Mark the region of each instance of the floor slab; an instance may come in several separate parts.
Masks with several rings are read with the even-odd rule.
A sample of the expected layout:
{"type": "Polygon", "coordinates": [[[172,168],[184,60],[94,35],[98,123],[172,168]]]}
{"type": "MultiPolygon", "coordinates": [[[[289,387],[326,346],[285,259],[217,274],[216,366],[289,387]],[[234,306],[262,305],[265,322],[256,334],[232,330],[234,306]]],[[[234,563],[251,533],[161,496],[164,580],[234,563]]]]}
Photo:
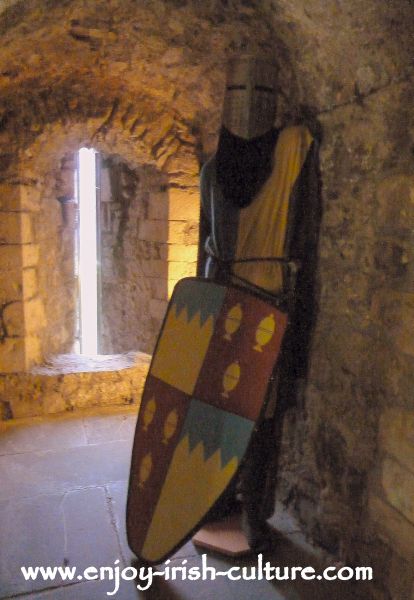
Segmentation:
{"type": "Polygon", "coordinates": [[[114,481],[126,480],[129,475],[129,468],[131,452],[131,441],[118,441],[108,443],[63,449],[55,451],[26,453],[4,456],[0,457],[0,500],[13,498],[32,497],[41,494],[63,493],[71,489],[98,486],[114,481]]]}
{"type": "MultiPolygon", "coordinates": [[[[39,577],[36,581],[25,581],[19,567],[57,566],[76,566],[77,570],[82,570],[89,566],[112,566],[119,557],[119,546],[117,536],[112,524],[104,488],[90,488],[90,489],[70,491],[62,495],[45,495],[32,498],[16,499],[0,502],[0,597],[49,587],[51,583],[43,580],[39,577]]],[[[65,585],[62,581],[55,580],[55,584],[65,585]]]]}
{"type": "Polygon", "coordinates": [[[128,415],[101,416],[91,417],[83,419],[83,423],[85,430],[87,441],[90,444],[106,443],[111,441],[128,440],[132,440],[134,433],[137,419],[137,415],[127,414],[128,415]]]}
{"type": "Polygon", "coordinates": [[[13,454],[55,450],[83,446],[87,444],[87,438],[84,425],[81,419],[56,419],[29,426],[28,425],[11,427],[9,425],[0,423],[0,456],[13,454]]]}

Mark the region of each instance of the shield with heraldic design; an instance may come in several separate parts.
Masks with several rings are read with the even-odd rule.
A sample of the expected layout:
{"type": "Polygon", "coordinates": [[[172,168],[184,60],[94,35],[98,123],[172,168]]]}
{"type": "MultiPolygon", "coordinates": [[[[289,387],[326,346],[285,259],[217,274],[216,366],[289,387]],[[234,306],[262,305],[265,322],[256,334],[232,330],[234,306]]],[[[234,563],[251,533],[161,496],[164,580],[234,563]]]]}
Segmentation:
{"type": "Polygon", "coordinates": [[[130,547],[139,558],[148,564],[157,564],[165,560],[197,530],[202,520],[219,499],[238,472],[257,422],[263,413],[269,380],[278,358],[287,323],[287,315],[270,303],[244,288],[232,285],[226,286],[205,278],[185,278],[176,285],[159,336],[146,381],[138,417],[132,455],[127,508],[127,534],[130,547]]]}

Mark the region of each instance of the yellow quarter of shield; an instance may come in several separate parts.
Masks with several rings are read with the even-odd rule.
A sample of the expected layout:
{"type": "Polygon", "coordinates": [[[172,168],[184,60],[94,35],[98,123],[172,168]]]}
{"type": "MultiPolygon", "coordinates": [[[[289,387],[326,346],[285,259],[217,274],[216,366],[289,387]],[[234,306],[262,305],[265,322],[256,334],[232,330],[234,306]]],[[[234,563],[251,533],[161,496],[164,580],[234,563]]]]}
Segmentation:
{"type": "Polygon", "coordinates": [[[142,557],[151,561],[157,561],[165,555],[193,529],[224,490],[237,469],[238,461],[236,457],[230,460],[223,469],[221,462],[221,453],[219,449],[205,461],[204,456],[204,448],[201,442],[190,452],[188,436],[185,436],[176,448],[156,509],[141,552],[142,557]]]}
{"type": "Polygon", "coordinates": [[[177,316],[177,307],[173,305],[168,314],[157,348],[151,370],[151,374],[174,387],[188,394],[192,394],[194,390],[208,347],[213,331],[213,317],[211,316],[201,325],[200,312],[196,313],[192,319],[188,319],[187,309],[183,308],[177,316]]]}

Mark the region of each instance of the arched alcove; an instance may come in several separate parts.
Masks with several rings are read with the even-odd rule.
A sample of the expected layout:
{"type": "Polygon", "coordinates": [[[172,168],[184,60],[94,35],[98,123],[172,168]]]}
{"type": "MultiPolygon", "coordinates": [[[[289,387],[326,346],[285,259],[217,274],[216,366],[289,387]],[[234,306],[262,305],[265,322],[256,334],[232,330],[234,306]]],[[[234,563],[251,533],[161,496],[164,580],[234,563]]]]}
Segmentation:
{"type": "MultiPolygon", "coordinates": [[[[153,291],[151,309],[148,300],[149,320],[154,319],[151,334],[140,350],[150,351],[154,343],[155,331],[160,324],[169,294],[175,282],[181,277],[195,272],[198,232],[199,201],[197,195],[198,162],[190,135],[182,142],[178,142],[180,128],[169,115],[140,112],[140,133],[131,134],[131,127],[138,129],[137,117],[130,114],[131,122],[125,119],[126,102],[121,113],[103,128],[101,120],[86,117],[84,123],[78,124],[69,117],[66,123],[56,122],[47,126],[24,151],[17,154],[7,185],[16,196],[15,214],[19,209],[28,232],[10,251],[22,256],[24,270],[16,269],[16,288],[22,284],[22,298],[15,299],[26,323],[32,322],[38,331],[35,336],[31,325],[28,330],[31,337],[23,363],[11,363],[10,371],[17,370],[40,362],[51,355],[68,351],[73,343],[74,293],[67,278],[74,278],[73,249],[73,223],[64,221],[64,206],[59,205],[58,199],[74,197],[74,156],[81,146],[92,146],[109,160],[115,177],[116,165],[130,178],[140,170],[146,183],[130,197],[118,200],[118,221],[110,249],[106,248],[104,260],[107,276],[102,283],[108,287],[121,285],[122,271],[135,262],[136,268],[146,275],[146,284],[136,280],[135,285],[143,285],[153,291]],[[135,210],[135,218],[145,222],[135,225],[136,245],[132,238],[124,241],[122,228],[128,226],[128,209],[135,210]],[[39,278],[35,303],[32,294],[19,280],[23,273],[26,278],[31,273],[30,286],[35,273],[39,278]],[[152,256],[145,260],[149,251],[152,256]],[[115,273],[115,279],[108,274],[115,273]]],[[[15,360],[22,360],[19,353],[15,360]]]]}

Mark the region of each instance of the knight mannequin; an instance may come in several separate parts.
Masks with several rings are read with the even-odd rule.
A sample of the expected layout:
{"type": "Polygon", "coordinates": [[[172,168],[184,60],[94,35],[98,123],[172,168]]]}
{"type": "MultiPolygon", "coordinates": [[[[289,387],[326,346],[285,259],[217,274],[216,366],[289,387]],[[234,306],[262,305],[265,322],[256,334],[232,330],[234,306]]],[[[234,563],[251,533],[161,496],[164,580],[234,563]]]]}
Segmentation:
{"type": "Polygon", "coordinates": [[[223,122],[215,155],[203,166],[200,177],[202,209],[199,235],[206,255],[200,253],[199,272],[216,281],[195,280],[180,282],[169,306],[146,384],[134,442],[127,508],[128,541],[136,554],[150,564],[158,564],[173,553],[203,521],[197,535],[204,546],[229,554],[264,551],[273,537],[267,522],[275,507],[273,502],[283,419],[287,409],[294,408],[296,383],[306,378],[306,352],[309,345],[315,301],[313,272],[317,255],[317,224],[320,212],[316,197],[316,142],[309,128],[302,122],[275,129],[275,67],[264,61],[244,58],[230,63],[223,122]],[[157,416],[148,435],[141,434],[153,420],[155,403],[157,416]],[[168,449],[160,447],[159,440],[168,434],[168,449]],[[192,476],[200,477],[200,487],[194,487],[192,476]],[[226,514],[231,518],[211,523],[226,514]],[[209,543],[209,530],[217,542],[209,543]],[[225,534],[216,536],[215,525],[225,534]],[[296,274],[294,287],[290,270],[296,274]],[[180,494],[184,502],[176,503],[180,494]]]}
{"type": "MultiPolygon", "coordinates": [[[[200,274],[226,282],[250,285],[279,299],[286,297],[286,306],[290,315],[290,326],[283,352],[270,386],[265,418],[261,422],[246,457],[239,481],[242,500],[244,531],[251,548],[259,552],[268,545],[271,537],[266,521],[274,511],[274,493],[283,419],[286,410],[295,400],[295,388],[307,375],[307,352],[313,321],[314,284],[319,216],[317,165],[317,143],[306,125],[292,125],[281,130],[275,129],[277,68],[271,61],[244,55],[229,62],[223,113],[223,122],[216,153],[203,167],[200,180],[202,208],[200,235],[202,246],[200,257],[200,274]],[[260,256],[287,260],[288,265],[264,260],[260,256]],[[303,265],[297,275],[292,276],[290,265],[303,265]],[[242,260],[247,257],[259,257],[249,263],[242,260]],[[293,279],[297,285],[293,294],[293,279]]],[[[215,516],[233,504],[236,491],[234,487],[228,494],[215,516]]]]}
{"type": "MultiPolygon", "coordinates": [[[[232,59],[228,66],[222,121],[223,125],[217,154],[203,170],[202,181],[202,197],[203,207],[211,216],[207,242],[209,257],[206,262],[205,276],[226,279],[227,274],[220,272],[220,264],[215,257],[231,260],[233,256],[239,209],[252,200],[270,171],[273,152],[277,137],[274,125],[276,114],[276,88],[277,68],[273,62],[249,56],[232,59]],[[246,158],[246,165],[230,164],[232,158],[246,158]],[[228,201],[231,196],[240,196],[243,200],[228,201]],[[226,144],[236,144],[238,148],[229,148],[226,144]]],[[[257,551],[264,549],[269,541],[266,520],[274,510],[266,510],[266,480],[273,434],[272,419],[265,419],[258,432],[259,442],[253,445],[238,484],[238,489],[241,493],[243,528],[251,548],[257,551]]],[[[225,512],[233,507],[236,490],[232,489],[222,506],[225,512]]]]}

